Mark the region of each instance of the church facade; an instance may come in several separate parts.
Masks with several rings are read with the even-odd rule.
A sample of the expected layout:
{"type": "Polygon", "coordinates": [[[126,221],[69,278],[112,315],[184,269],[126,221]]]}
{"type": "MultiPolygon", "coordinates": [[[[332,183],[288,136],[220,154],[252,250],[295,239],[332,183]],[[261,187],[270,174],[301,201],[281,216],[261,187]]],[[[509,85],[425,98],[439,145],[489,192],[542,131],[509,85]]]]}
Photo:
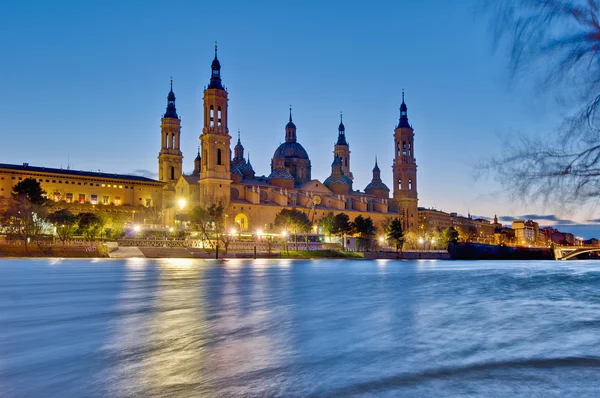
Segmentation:
{"type": "Polygon", "coordinates": [[[236,144],[231,152],[231,137],[228,122],[228,93],[222,84],[220,63],[215,45],[215,56],[211,66],[210,81],[204,92],[203,117],[204,122],[193,173],[185,176],[182,169],[183,155],[180,148],[180,119],[176,112],[174,90],[169,91],[167,109],[161,121],[161,148],[159,154],[159,180],[165,184],[163,191],[163,203],[167,220],[185,219],[185,215],[196,205],[207,206],[213,203],[220,203],[226,208],[229,226],[241,231],[272,230],[276,214],[284,208],[294,208],[304,211],[315,224],[329,212],[349,214],[351,220],[360,215],[372,218],[377,224],[391,218],[399,218],[405,230],[416,230],[418,220],[417,167],[414,155],[414,130],[408,122],[407,109],[403,93],[399,122],[394,131],[393,185],[391,195],[388,187],[381,179],[377,159],[373,171],[373,179],[362,192],[353,188],[353,177],[350,167],[350,152],[341,115],[336,144],[334,145],[330,176],[323,181],[313,179],[310,157],[298,140],[297,131],[290,108],[289,120],[284,129],[284,142],[274,151],[269,174],[258,175],[245,155],[239,132],[236,144]],[[185,203],[185,207],[177,204],[185,203]]]}
{"type": "Polygon", "coordinates": [[[315,225],[330,212],[348,214],[352,221],[358,215],[372,218],[376,225],[397,217],[402,223],[404,230],[416,230],[418,221],[417,167],[414,155],[414,130],[408,122],[407,109],[403,93],[399,121],[394,131],[393,183],[391,191],[381,178],[377,158],[374,165],[372,181],[361,191],[355,188],[351,167],[351,153],[341,115],[333,152],[330,175],[323,181],[314,178],[309,154],[299,141],[291,109],[288,122],[284,128],[284,142],[276,148],[271,159],[269,172],[262,175],[256,173],[249,159],[245,155],[239,132],[232,152],[230,130],[228,124],[228,93],[222,83],[220,64],[215,46],[215,56],[211,66],[211,76],[203,97],[203,126],[193,172],[189,174],[183,174],[183,152],[181,146],[181,119],[177,113],[172,83],[167,98],[167,107],[160,124],[160,149],[158,155],[158,180],[138,176],[31,166],[26,163],[22,165],[0,164],[0,210],[7,204],[14,185],[26,178],[35,178],[47,193],[48,198],[63,206],[72,208],[75,212],[92,211],[130,213],[132,222],[147,224],[154,218],[157,209],[162,209],[163,217],[162,227],[174,225],[177,220],[186,220],[191,209],[216,203],[222,204],[226,210],[228,226],[241,232],[272,231],[276,215],[284,208],[294,208],[304,211],[315,225]]]}

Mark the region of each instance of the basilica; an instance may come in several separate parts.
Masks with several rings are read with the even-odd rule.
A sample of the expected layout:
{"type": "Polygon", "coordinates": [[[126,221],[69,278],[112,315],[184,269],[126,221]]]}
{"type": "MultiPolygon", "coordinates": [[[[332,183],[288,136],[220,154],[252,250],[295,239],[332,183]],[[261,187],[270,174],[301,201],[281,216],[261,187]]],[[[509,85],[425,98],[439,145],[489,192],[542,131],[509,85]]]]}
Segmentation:
{"type": "Polygon", "coordinates": [[[180,144],[181,120],[177,112],[172,83],[167,98],[167,107],[160,124],[160,150],[158,156],[158,180],[131,175],[35,166],[25,163],[21,165],[0,164],[0,211],[6,206],[14,185],[27,178],[32,178],[39,182],[49,199],[79,212],[91,211],[128,213],[131,222],[161,227],[156,220],[157,209],[163,214],[162,227],[171,227],[188,219],[188,214],[194,207],[220,203],[225,207],[228,226],[241,232],[272,231],[276,215],[285,207],[303,210],[315,225],[330,212],[337,213],[344,212],[353,220],[356,216],[371,217],[377,225],[398,217],[406,231],[417,228],[418,210],[416,163],[414,153],[414,131],[408,120],[403,93],[398,124],[393,131],[394,149],[392,166],[393,172],[392,192],[381,179],[379,166],[375,160],[372,180],[361,192],[360,187],[354,187],[349,146],[341,117],[333,152],[330,175],[323,182],[313,178],[310,156],[298,139],[297,128],[290,109],[289,119],[283,130],[285,141],[274,150],[269,172],[257,173],[247,157],[238,132],[237,141],[231,151],[231,137],[228,125],[228,93],[222,84],[221,67],[215,46],[215,56],[211,66],[210,82],[204,91],[203,103],[203,126],[193,172],[189,174],[183,174],[183,155],[180,144]]]}
{"type": "Polygon", "coordinates": [[[228,126],[228,93],[222,84],[221,67],[215,45],[215,56],[212,62],[210,81],[204,92],[203,127],[193,172],[187,175],[182,170],[183,155],[180,146],[181,127],[175,104],[175,96],[172,85],[167,97],[167,109],[161,121],[161,147],[158,157],[160,182],[164,183],[162,201],[167,220],[186,220],[186,214],[193,206],[220,202],[227,210],[230,225],[240,231],[271,230],[276,214],[284,208],[295,208],[304,211],[315,224],[328,213],[346,212],[352,220],[359,215],[370,217],[377,223],[392,218],[399,218],[405,230],[416,229],[418,208],[416,165],[414,153],[414,131],[409,122],[403,93],[399,121],[394,131],[393,182],[391,198],[389,187],[381,180],[379,167],[375,159],[372,181],[361,191],[353,186],[353,177],[350,166],[350,150],[341,116],[332,158],[330,176],[323,181],[312,178],[311,162],[308,153],[298,140],[297,131],[290,108],[289,120],[284,129],[285,141],[274,150],[269,174],[259,175],[245,156],[239,133],[232,153],[230,132],[228,126]]]}

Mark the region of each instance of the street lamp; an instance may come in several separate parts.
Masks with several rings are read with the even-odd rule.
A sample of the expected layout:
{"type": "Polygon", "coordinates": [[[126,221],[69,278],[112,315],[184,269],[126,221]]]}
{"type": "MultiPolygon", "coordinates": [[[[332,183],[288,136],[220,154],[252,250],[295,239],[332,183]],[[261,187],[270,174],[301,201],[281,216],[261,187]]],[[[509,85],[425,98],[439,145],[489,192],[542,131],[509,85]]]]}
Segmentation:
{"type": "Polygon", "coordinates": [[[186,200],[182,198],[178,200],[179,209],[182,210],[183,210],[183,209],[186,205],[186,200]]]}

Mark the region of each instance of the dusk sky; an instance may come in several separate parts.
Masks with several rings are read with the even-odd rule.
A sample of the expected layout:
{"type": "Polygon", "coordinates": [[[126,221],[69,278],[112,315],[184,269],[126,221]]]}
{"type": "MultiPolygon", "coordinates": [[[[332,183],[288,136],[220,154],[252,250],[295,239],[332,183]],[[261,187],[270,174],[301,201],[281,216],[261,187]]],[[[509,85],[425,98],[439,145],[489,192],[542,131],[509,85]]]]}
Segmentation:
{"type": "MultiPolygon", "coordinates": [[[[453,2],[426,0],[375,2],[271,1],[168,2],[162,1],[28,1],[4,2],[0,22],[0,41],[3,53],[0,63],[2,150],[0,162],[65,168],[122,173],[142,173],[156,179],[160,138],[160,119],[165,110],[170,77],[173,76],[177,110],[182,119],[182,146],[185,172],[191,172],[202,126],[202,93],[209,80],[214,43],[218,41],[223,81],[229,93],[229,125],[233,147],[238,128],[257,175],[269,174],[272,154],[283,139],[291,103],[299,141],[305,147],[312,161],[312,177],[322,181],[330,175],[340,111],[343,111],[355,188],[362,190],[370,181],[374,160],[377,155],[383,180],[391,188],[394,126],[398,123],[401,92],[405,89],[409,120],[414,127],[420,206],[484,217],[541,215],[540,224],[579,222],[600,218],[595,208],[574,214],[556,214],[556,210],[511,201],[492,178],[475,179],[478,164],[501,151],[503,139],[521,134],[542,134],[552,131],[567,111],[552,98],[532,89],[526,82],[510,82],[505,53],[494,50],[486,18],[475,8],[476,1],[453,2]]],[[[594,234],[591,228],[561,228],[587,237],[594,234]]]]}

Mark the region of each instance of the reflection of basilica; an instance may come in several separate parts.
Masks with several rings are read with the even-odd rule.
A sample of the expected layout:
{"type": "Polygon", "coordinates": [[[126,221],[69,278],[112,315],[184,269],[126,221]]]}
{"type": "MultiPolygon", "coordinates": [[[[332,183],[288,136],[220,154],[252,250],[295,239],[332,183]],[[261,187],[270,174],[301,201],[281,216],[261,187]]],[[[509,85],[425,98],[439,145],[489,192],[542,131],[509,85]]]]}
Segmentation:
{"type": "Polygon", "coordinates": [[[182,199],[191,204],[188,209],[198,204],[221,203],[227,207],[228,212],[241,230],[269,228],[278,212],[285,207],[310,209],[314,222],[331,212],[346,212],[352,219],[359,215],[373,218],[376,222],[392,217],[400,217],[405,229],[415,228],[417,223],[417,182],[413,127],[408,123],[407,110],[403,95],[398,125],[394,131],[393,198],[389,197],[390,190],[380,178],[380,171],[376,160],[372,180],[362,192],[353,189],[353,178],[350,168],[350,151],[344,124],[340,119],[330,176],[322,182],[312,178],[311,162],[308,153],[298,141],[296,125],[293,120],[291,107],[288,122],[285,128],[285,141],[275,151],[271,160],[271,169],[268,176],[257,176],[249,159],[245,158],[239,132],[232,156],[228,123],[228,94],[222,84],[221,67],[215,46],[215,57],[212,63],[210,83],[204,92],[204,121],[200,142],[201,146],[194,162],[193,174],[184,175],[182,169],[183,156],[180,147],[180,120],[175,107],[175,97],[172,87],[168,95],[168,105],[161,124],[161,149],[159,155],[159,179],[165,183],[163,202],[169,221],[183,211],[178,209],[177,202],[182,199]]]}

